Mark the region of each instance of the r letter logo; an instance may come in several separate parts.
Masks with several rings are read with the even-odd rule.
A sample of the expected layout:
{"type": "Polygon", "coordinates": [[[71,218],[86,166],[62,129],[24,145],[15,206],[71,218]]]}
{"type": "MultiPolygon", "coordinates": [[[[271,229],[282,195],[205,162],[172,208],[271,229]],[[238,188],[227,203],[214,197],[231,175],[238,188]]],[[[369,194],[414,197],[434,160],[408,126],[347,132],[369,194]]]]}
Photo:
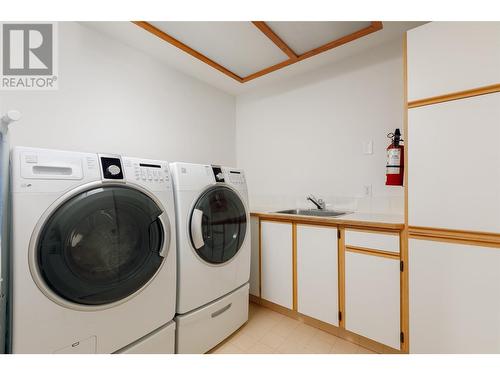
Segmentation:
{"type": "Polygon", "coordinates": [[[1,60],[2,66],[1,70],[2,74],[0,78],[0,89],[13,90],[50,90],[57,89],[56,50],[57,35],[55,23],[3,23],[1,29],[1,60]]]}

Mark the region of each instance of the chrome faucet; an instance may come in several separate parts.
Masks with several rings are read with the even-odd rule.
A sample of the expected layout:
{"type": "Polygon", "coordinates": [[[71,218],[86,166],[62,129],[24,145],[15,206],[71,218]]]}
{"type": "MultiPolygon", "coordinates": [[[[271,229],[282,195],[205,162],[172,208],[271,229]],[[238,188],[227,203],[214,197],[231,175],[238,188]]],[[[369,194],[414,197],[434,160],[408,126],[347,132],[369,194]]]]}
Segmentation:
{"type": "Polygon", "coordinates": [[[318,199],[313,195],[312,194],[308,196],[307,195],[306,199],[312,202],[317,208],[317,209],[321,210],[325,209],[326,203],[325,205],[325,201],[322,199],[318,199]]]}

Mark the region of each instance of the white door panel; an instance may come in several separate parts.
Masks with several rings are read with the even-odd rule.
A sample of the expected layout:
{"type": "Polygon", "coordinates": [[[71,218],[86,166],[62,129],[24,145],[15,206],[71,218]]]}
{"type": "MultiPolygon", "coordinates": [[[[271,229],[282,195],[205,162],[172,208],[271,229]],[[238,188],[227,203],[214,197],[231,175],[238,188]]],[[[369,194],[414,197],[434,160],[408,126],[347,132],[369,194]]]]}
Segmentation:
{"type": "Polygon", "coordinates": [[[500,249],[476,246],[412,239],[409,244],[410,351],[414,353],[500,353],[500,249]]]}
{"type": "Polygon", "coordinates": [[[338,325],[338,249],[337,228],[305,225],[297,225],[297,283],[298,311],[303,314],[334,325],[338,325]]]}
{"type": "Polygon", "coordinates": [[[431,22],[407,32],[408,82],[408,100],[412,101],[480,87],[500,83],[500,22],[431,22]]]}
{"type": "Polygon", "coordinates": [[[346,251],[345,258],[345,319],[346,329],[353,332],[397,349],[400,349],[400,271],[399,260],[389,258],[346,251]]]}
{"type": "Polygon", "coordinates": [[[500,93],[496,93],[416,108],[409,110],[409,123],[408,208],[410,225],[477,231],[500,232],[500,93]]]}
{"type": "Polygon", "coordinates": [[[275,222],[261,221],[261,251],[262,255],[261,296],[264,299],[285,307],[291,309],[293,308],[293,286],[292,263],[292,224],[275,222]]]}

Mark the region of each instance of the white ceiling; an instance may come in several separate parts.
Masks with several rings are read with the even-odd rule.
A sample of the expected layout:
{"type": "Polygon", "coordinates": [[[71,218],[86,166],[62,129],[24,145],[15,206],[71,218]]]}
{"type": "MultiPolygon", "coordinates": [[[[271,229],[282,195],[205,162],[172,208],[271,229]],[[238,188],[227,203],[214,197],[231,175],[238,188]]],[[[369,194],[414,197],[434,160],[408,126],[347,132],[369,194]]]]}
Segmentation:
{"type": "MultiPolygon", "coordinates": [[[[162,61],[172,67],[233,95],[237,95],[265,85],[274,84],[286,79],[321,67],[391,40],[400,39],[405,31],[423,24],[423,22],[383,22],[383,29],[356,40],[245,83],[240,83],[145,30],[130,22],[82,22],[82,24],[104,33],[162,61]]],[[[255,72],[256,66],[269,67],[269,61],[286,60],[286,56],[268,40],[264,41],[265,35],[257,36],[260,31],[248,21],[234,22],[191,22],[154,22],[152,23],[172,36],[216,61],[237,74],[245,75],[255,72]],[[225,62],[217,61],[222,55],[225,62]],[[243,44],[239,38],[243,38],[243,44]]],[[[296,52],[300,53],[315,43],[325,44],[321,42],[330,31],[335,37],[330,38],[326,42],[336,38],[334,33],[345,33],[348,27],[360,27],[352,22],[334,30],[330,22],[283,22],[278,25],[274,21],[267,24],[281,37],[280,31],[292,49],[297,48],[296,52]],[[295,32],[295,40],[290,32],[299,30],[299,35],[295,32]]]]}
{"type": "Polygon", "coordinates": [[[367,27],[370,26],[371,22],[300,22],[279,21],[275,22],[267,22],[268,26],[297,54],[302,54],[327,43],[367,27]]]}
{"type": "Polygon", "coordinates": [[[288,59],[287,55],[275,45],[272,41],[250,22],[149,22],[156,27],[228,69],[240,77],[246,76],[288,59]]]}

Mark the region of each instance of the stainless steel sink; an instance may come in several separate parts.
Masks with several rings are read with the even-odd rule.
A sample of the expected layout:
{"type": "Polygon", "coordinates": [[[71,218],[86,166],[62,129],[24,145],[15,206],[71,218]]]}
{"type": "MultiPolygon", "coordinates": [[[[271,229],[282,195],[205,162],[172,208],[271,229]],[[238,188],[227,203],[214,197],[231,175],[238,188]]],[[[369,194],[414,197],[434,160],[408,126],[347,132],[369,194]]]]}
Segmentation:
{"type": "Polygon", "coordinates": [[[333,217],[343,215],[347,213],[347,212],[338,211],[323,209],[291,209],[287,210],[277,211],[276,213],[296,215],[316,216],[323,217],[333,217]]]}

